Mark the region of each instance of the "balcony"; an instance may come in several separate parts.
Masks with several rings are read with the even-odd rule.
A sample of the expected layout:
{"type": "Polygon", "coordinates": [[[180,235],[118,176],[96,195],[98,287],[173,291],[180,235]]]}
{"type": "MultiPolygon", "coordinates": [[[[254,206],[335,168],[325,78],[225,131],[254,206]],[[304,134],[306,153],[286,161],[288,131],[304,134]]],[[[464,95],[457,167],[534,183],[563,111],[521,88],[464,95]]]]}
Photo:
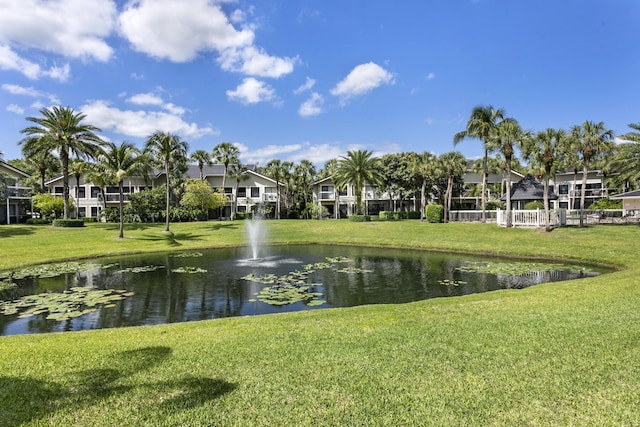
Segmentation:
{"type": "Polygon", "coordinates": [[[7,193],[7,197],[12,198],[22,198],[27,199],[31,198],[32,194],[32,192],[31,188],[27,187],[12,186],[8,186],[6,187],[7,193]]]}
{"type": "Polygon", "coordinates": [[[320,199],[323,200],[335,200],[335,192],[320,192],[320,199]]]}
{"type": "MultiPolygon", "coordinates": [[[[119,193],[106,193],[105,196],[105,200],[107,203],[112,202],[118,202],[120,201],[120,197],[119,193]]],[[[123,193],[123,201],[128,202],[128,193],[123,193]]]]}
{"type": "Polygon", "coordinates": [[[265,193],[264,195],[263,193],[262,201],[265,202],[276,202],[277,200],[277,194],[275,193],[265,193]]]}

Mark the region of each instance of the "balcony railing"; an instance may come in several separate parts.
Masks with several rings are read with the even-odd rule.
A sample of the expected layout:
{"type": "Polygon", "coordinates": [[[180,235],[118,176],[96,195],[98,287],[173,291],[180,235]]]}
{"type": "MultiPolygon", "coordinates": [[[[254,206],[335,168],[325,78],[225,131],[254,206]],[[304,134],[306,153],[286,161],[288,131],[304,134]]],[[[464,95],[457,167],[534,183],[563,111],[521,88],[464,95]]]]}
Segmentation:
{"type": "Polygon", "coordinates": [[[276,193],[264,193],[263,196],[262,200],[268,202],[275,202],[277,201],[277,197],[276,193]]]}
{"type": "Polygon", "coordinates": [[[320,199],[323,200],[334,200],[335,198],[335,192],[320,192],[320,199]]]}
{"type": "Polygon", "coordinates": [[[9,186],[6,187],[7,193],[7,197],[18,198],[29,198],[32,196],[32,192],[31,188],[27,187],[9,186]]]}

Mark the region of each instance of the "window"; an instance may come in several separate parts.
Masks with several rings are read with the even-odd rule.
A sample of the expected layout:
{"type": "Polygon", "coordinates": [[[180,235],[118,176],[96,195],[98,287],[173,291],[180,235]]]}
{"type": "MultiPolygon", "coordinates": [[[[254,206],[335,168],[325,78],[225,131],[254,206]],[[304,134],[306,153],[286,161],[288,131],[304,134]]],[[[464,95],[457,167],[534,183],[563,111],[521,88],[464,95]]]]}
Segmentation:
{"type": "Polygon", "coordinates": [[[78,198],[86,198],[86,188],[83,186],[78,188],[78,198]]]}
{"type": "Polygon", "coordinates": [[[107,187],[106,188],[106,193],[110,193],[119,194],[119,188],[116,186],[109,186],[107,187]]]}
{"type": "Polygon", "coordinates": [[[561,184],[558,186],[559,190],[559,194],[561,195],[565,195],[569,193],[569,188],[568,184],[561,184]]]}
{"type": "Polygon", "coordinates": [[[259,187],[251,187],[250,192],[251,190],[251,196],[252,198],[256,198],[260,197],[260,191],[259,187]]]}
{"type": "Polygon", "coordinates": [[[91,207],[91,216],[93,217],[97,217],[99,213],[100,209],[101,208],[97,207],[93,206],[95,207],[91,207]]]}
{"type": "Polygon", "coordinates": [[[269,193],[273,194],[277,192],[276,191],[275,187],[265,187],[265,193],[266,193],[270,194],[269,193]]]}
{"type": "Polygon", "coordinates": [[[333,191],[333,186],[326,185],[322,185],[324,186],[321,186],[321,192],[329,192],[333,191]]]}
{"type": "Polygon", "coordinates": [[[225,187],[224,190],[224,194],[227,195],[231,195],[233,191],[232,187],[225,187]]]}
{"type": "MultiPolygon", "coordinates": [[[[100,194],[100,188],[96,186],[92,186],[90,190],[91,196],[91,198],[99,198],[100,194]]],[[[92,214],[92,216],[96,216],[94,215],[92,214]]]]}
{"type": "Polygon", "coordinates": [[[238,192],[237,197],[246,197],[247,193],[247,188],[245,187],[238,187],[238,192]]]}
{"type": "Polygon", "coordinates": [[[63,194],[63,187],[57,186],[55,187],[54,188],[54,194],[61,194],[59,195],[63,194]]]}
{"type": "Polygon", "coordinates": [[[86,207],[78,207],[78,217],[80,217],[81,218],[86,217],[86,207]]]}
{"type": "Polygon", "coordinates": [[[347,189],[346,187],[344,188],[339,191],[339,195],[342,196],[347,196],[347,189]]]}
{"type": "Polygon", "coordinates": [[[247,206],[241,205],[237,207],[238,212],[247,212],[247,206]]]}

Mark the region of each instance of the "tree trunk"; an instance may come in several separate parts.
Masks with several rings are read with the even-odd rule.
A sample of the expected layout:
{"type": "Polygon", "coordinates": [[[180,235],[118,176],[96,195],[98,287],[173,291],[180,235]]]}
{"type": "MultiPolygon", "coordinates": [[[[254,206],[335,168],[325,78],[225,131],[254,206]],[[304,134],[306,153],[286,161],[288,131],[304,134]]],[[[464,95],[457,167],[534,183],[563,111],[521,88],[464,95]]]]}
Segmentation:
{"type": "Polygon", "coordinates": [[[60,154],[62,162],[63,174],[63,200],[64,204],[63,217],[64,219],[68,219],[70,214],[69,197],[69,169],[68,171],[69,164],[68,153],[63,150],[60,154]]]}
{"type": "Polygon", "coordinates": [[[549,196],[548,192],[549,186],[549,173],[547,172],[546,171],[545,176],[543,195],[544,204],[545,218],[545,231],[547,232],[551,231],[551,229],[549,217],[549,196]]]}
{"type": "Polygon", "coordinates": [[[424,179],[423,180],[421,188],[421,202],[420,215],[420,219],[423,223],[425,220],[425,216],[426,202],[425,197],[426,199],[426,185],[427,181],[428,180],[424,179]]]}
{"type": "Polygon", "coordinates": [[[506,180],[507,186],[505,194],[506,194],[506,228],[512,228],[511,207],[511,168],[510,164],[512,160],[510,158],[506,160],[506,175],[507,173],[506,180]]]}
{"type": "Polygon", "coordinates": [[[580,201],[580,213],[579,218],[580,216],[579,225],[580,227],[584,227],[584,216],[586,188],[587,177],[589,162],[588,158],[584,160],[583,172],[580,201]]]}
{"type": "Polygon", "coordinates": [[[166,179],[166,211],[165,228],[165,232],[169,233],[170,231],[170,184],[169,171],[168,167],[165,167],[166,179]]]}
{"type": "Polygon", "coordinates": [[[123,190],[123,182],[121,179],[119,182],[119,217],[120,221],[119,235],[119,239],[123,239],[124,237],[124,211],[123,190]]]}
{"type": "Polygon", "coordinates": [[[485,150],[483,162],[483,166],[482,189],[481,201],[482,217],[482,223],[486,223],[486,190],[488,174],[488,167],[487,163],[488,159],[488,151],[485,143],[485,150]]]}

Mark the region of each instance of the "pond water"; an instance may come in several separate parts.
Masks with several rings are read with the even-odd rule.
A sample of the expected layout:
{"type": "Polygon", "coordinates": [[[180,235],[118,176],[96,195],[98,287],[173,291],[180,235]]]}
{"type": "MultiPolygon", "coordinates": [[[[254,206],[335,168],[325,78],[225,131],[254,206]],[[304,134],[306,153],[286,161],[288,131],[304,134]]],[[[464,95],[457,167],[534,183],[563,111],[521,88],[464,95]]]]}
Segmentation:
{"type": "Polygon", "coordinates": [[[418,251],[357,247],[307,245],[263,247],[263,259],[251,260],[251,249],[237,248],[112,257],[85,262],[57,264],[0,275],[0,335],[24,334],[147,325],[335,307],[385,303],[404,303],[438,297],[458,296],[507,288],[523,288],[545,282],[575,279],[602,274],[604,269],[570,265],[532,263],[519,261],[418,251]]]}

